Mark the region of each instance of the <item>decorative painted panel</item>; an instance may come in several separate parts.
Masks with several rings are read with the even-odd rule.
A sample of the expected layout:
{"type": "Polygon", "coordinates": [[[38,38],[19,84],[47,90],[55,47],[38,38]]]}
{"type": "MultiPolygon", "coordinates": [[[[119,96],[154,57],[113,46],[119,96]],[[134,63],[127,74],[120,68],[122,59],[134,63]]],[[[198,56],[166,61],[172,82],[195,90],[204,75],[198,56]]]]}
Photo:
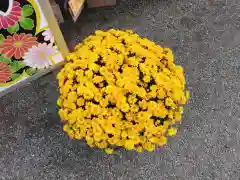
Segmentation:
{"type": "Polygon", "coordinates": [[[32,75],[42,70],[50,67],[64,60],[62,55],[59,51],[55,43],[53,34],[49,28],[45,17],[39,5],[38,0],[4,0],[4,2],[1,0],[0,5],[0,92],[12,86],[13,85],[26,79],[32,75]]]}

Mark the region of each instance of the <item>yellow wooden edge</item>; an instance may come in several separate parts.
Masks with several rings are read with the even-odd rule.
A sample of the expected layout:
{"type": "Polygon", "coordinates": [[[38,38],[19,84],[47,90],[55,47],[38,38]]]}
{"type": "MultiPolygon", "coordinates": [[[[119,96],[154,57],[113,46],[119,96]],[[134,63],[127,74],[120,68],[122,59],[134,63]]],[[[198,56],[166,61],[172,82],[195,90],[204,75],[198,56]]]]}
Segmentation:
{"type": "Polygon", "coordinates": [[[46,26],[42,28],[38,31],[41,32],[46,30],[50,27],[46,26]]]}
{"type": "Polygon", "coordinates": [[[41,16],[39,8],[35,1],[36,0],[27,0],[33,7],[35,11],[36,15],[36,30],[35,35],[36,35],[41,32],[48,29],[50,27],[46,26],[42,28],[40,28],[41,18],[41,16]]]}
{"type": "Polygon", "coordinates": [[[49,56],[49,58],[53,65],[57,64],[56,63],[53,58],[53,56],[54,56],[60,53],[61,52],[57,52],[49,56]]]}
{"type": "Polygon", "coordinates": [[[54,13],[53,11],[50,3],[49,0],[38,0],[38,2],[42,11],[43,12],[46,19],[48,23],[48,25],[50,29],[51,30],[55,40],[55,42],[58,48],[62,54],[64,58],[66,57],[69,52],[69,50],[67,46],[61,31],[60,29],[54,13]]]}
{"type": "Polygon", "coordinates": [[[37,21],[36,26],[36,31],[35,35],[37,35],[40,31],[40,25],[41,21],[40,12],[39,8],[35,1],[36,0],[26,0],[29,2],[29,4],[30,2],[33,7],[35,11],[36,15],[36,23],[37,21]]]}

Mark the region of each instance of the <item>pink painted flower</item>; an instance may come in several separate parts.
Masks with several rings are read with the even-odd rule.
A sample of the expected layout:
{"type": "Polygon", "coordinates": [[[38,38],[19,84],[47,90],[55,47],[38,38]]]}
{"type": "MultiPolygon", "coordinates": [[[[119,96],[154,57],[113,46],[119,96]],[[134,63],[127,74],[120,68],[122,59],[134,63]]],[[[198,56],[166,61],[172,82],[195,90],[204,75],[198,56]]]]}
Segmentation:
{"type": "Polygon", "coordinates": [[[19,58],[23,57],[24,53],[28,51],[29,48],[38,44],[37,39],[37,37],[34,37],[30,34],[20,33],[22,34],[15,34],[12,36],[7,36],[7,40],[6,38],[0,46],[1,52],[1,53],[5,55],[5,57],[10,58],[14,56],[17,59],[21,59],[19,58]]]}
{"type": "Polygon", "coordinates": [[[11,73],[10,66],[2,62],[0,62],[0,83],[4,83],[8,81],[11,75],[11,73]]]}
{"type": "Polygon", "coordinates": [[[53,64],[51,61],[52,61],[52,56],[56,54],[58,51],[57,49],[50,44],[48,46],[45,42],[44,44],[38,44],[38,46],[33,46],[35,47],[30,48],[28,52],[26,52],[23,58],[24,59],[23,61],[25,65],[30,67],[35,68],[41,69],[42,68],[46,68],[53,64]]]}
{"type": "Polygon", "coordinates": [[[10,26],[11,26],[15,25],[18,20],[20,19],[21,15],[21,10],[20,3],[16,1],[14,1],[12,5],[12,7],[9,13],[10,14],[4,15],[0,15],[0,29],[6,29],[10,26]]]}

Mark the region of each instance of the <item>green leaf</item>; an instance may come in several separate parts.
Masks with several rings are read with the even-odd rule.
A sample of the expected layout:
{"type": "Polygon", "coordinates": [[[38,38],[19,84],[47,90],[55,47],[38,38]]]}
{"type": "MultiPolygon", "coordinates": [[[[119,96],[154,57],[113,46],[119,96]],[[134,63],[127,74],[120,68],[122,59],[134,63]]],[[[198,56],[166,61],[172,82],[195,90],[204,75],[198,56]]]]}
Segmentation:
{"type": "Polygon", "coordinates": [[[0,34],[0,45],[5,39],[4,35],[0,34]]]}
{"type": "Polygon", "coordinates": [[[6,58],[2,55],[0,55],[0,62],[5,62],[3,63],[10,64],[11,63],[11,59],[6,58]]]}
{"type": "Polygon", "coordinates": [[[32,30],[34,27],[34,21],[32,19],[28,18],[22,18],[22,20],[21,18],[19,22],[21,27],[26,30],[32,30]]]}
{"type": "Polygon", "coordinates": [[[10,63],[11,67],[12,74],[13,73],[14,73],[23,68],[24,67],[25,67],[24,63],[20,61],[14,61],[10,63]]]}
{"type": "Polygon", "coordinates": [[[37,72],[37,69],[33,68],[30,68],[26,70],[26,72],[28,75],[32,75],[37,72]]]}
{"type": "Polygon", "coordinates": [[[33,13],[33,9],[31,5],[24,5],[22,8],[22,16],[25,17],[31,16],[33,13]]]}
{"type": "Polygon", "coordinates": [[[17,22],[15,25],[8,27],[7,31],[11,34],[12,34],[16,33],[19,29],[19,25],[17,22]]]}
{"type": "Polygon", "coordinates": [[[20,74],[15,73],[11,75],[11,80],[13,81],[20,77],[22,75],[20,74]]]}

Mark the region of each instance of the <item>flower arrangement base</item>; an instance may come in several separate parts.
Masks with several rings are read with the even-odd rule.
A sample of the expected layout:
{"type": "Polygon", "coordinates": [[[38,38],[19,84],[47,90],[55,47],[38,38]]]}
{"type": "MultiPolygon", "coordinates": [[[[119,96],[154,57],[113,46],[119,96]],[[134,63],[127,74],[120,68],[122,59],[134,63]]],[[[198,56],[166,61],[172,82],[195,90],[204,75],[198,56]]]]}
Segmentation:
{"type": "Polygon", "coordinates": [[[174,57],[172,51],[168,48],[164,48],[145,38],[142,38],[130,30],[124,31],[112,29],[108,31],[97,31],[75,47],[75,52],[69,54],[68,61],[59,73],[57,77],[59,82],[60,96],[57,103],[60,108],[59,113],[61,119],[65,121],[64,130],[72,139],[85,140],[90,147],[97,147],[103,149],[109,154],[119,147],[140,152],[146,150],[151,152],[164,146],[167,142],[167,137],[176,135],[177,131],[176,126],[181,120],[184,106],[189,98],[189,93],[185,88],[185,82],[183,68],[174,63],[174,57]]]}

